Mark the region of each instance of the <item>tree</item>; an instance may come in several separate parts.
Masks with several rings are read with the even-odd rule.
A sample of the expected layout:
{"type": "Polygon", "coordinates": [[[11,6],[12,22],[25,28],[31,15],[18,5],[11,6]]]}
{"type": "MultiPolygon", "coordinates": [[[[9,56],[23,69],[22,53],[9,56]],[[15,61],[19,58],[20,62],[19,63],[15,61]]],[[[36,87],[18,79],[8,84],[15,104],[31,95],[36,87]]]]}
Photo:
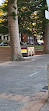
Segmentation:
{"type": "Polygon", "coordinates": [[[38,15],[39,19],[38,17],[37,25],[39,25],[39,29],[37,30],[41,33],[39,34],[42,34],[44,41],[44,53],[49,53],[49,22],[48,24],[49,21],[47,19],[46,21],[45,14],[45,10],[47,10],[47,7],[46,0],[41,0],[41,4],[38,8],[39,12],[38,15]]]}
{"type": "Polygon", "coordinates": [[[21,52],[20,44],[19,37],[19,33],[18,22],[17,9],[17,0],[10,0],[12,1],[8,0],[8,18],[9,32],[11,44],[11,52],[12,60],[16,60],[14,61],[19,60],[23,60],[23,58],[21,52]]]}
{"type": "MultiPolygon", "coordinates": [[[[49,48],[46,48],[47,47],[48,46],[45,47],[45,43],[46,44],[48,44],[46,42],[46,40],[47,38],[45,33],[48,31],[44,31],[48,29],[45,27],[49,26],[46,24],[48,23],[46,19],[45,18],[45,9],[47,9],[46,0],[28,0],[30,1],[26,0],[23,1],[21,0],[22,1],[18,0],[18,16],[19,20],[18,18],[19,24],[19,30],[21,33],[26,32],[29,34],[30,34],[34,35],[39,34],[43,36],[45,42],[44,43],[44,48],[45,48],[44,50],[46,51],[46,50],[47,49],[49,48]],[[34,16],[34,12],[38,12],[36,14],[36,16],[34,16]],[[35,26],[33,25],[35,22],[36,25],[35,26]]],[[[11,14],[15,16],[15,13],[13,13],[11,14]]],[[[35,37],[36,39],[36,36],[35,37]]]]}
{"type": "Polygon", "coordinates": [[[37,34],[42,35],[44,42],[44,53],[49,53],[49,22],[48,24],[49,21],[47,19],[46,21],[45,14],[45,10],[47,10],[47,7],[46,0],[37,0],[37,7],[36,8],[37,14],[36,27],[37,31],[36,29],[37,33],[37,34]]]}
{"type": "Polygon", "coordinates": [[[1,7],[0,5],[0,34],[8,34],[9,33],[8,30],[8,23],[7,18],[8,14],[7,16],[7,9],[6,11],[7,7],[7,0],[4,4],[3,3],[1,7]]]}
{"type": "MultiPolygon", "coordinates": [[[[34,36],[35,35],[35,31],[33,30],[35,28],[33,24],[34,23],[34,20],[35,22],[37,21],[35,20],[36,16],[34,15],[34,11],[35,11],[37,5],[35,0],[32,1],[32,0],[29,0],[29,1],[28,0],[24,0],[24,1],[21,0],[22,1],[18,0],[18,21],[19,21],[19,32],[24,33],[25,32],[28,33],[29,35],[33,35],[34,36],[34,38],[36,38],[36,36],[34,36]],[[34,16],[35,16],[35,17],[34,16]]],[[[3,25],[1,25],[1,27],[2,29],[5,29],[5,27],[4,26],[6,26],[6,24],[5,23],[9,23],[6,21],[7,19],[6,18],[4,22],[2,22],[3,25]],[[3,27],[2,26],[3,26],[3,27]]],[[[4,7],[2,8],[5,11],[7,10],[7,7],[4,7]]],[[[8,30],[8,27],[6,27],[6,30],[8,30]]],[[[3,30],[4,32],[6,32],[3,30]]],[[[35,39],[35,40],[37,40],[35,39]]],[[[7,3],[6,3],[7,4],[7,3]]],[[[13,13],[14,14],[14,13],[13,13]]],[[[7,15],[8,16],[8,15],[7,15]]],[[[8,32],[8,31],[7,31],[8,32]]]]}
{"type": "Polygon", "coordinates": [[[25,32],[26,33],[29,35],[33,35],[34,36],[35,44],[36,42],[37,37],[36,34],[36,25],[35,27],[36,21],[36,16],[37,16],[35,12],[36,11],[36,7],[37,5],[36,0],[31,0],[27,1],[29,0],[25,0],[20,3],[19,1],[18,5],[19,17],[19,22],[20,32],[23,33],[25,32]],[[19,4],[20,4],[20,5],[19,6],[19,4]],[[21,6],[21,7],[20,8],[20,6],[21,6]]]}
{"type": "MultiPolygon", "coordinates": [[[[33,27],[34,17],[32,17],[35,10],[35,7],[34,2],[36,1],[32,0],[34,1],[30,0],[29,1],[27,0],[23,0],[25,1],[20,0],[22,1],[18,0],[18,14],[19,28],[19,32],[24,32],[24,31],[30,34],[34,34],[32,32],[32,30],[34,26],[33,27]]],[[[6,6],[2,6],[2,10],[5,11],[7,11],[7,6],[5,7],[6,6]]],[[[6,2],[5,2],[6,4],[8,3],[6,2]]],[[[7,16],[8,16],[8,15],[7,14],[7,16]]],[[[7,20],[7,19],[6,18],[6,20],[7,20]]],[[[8,22],[7,21],[7,23],[8,23],[8,22]]],[[[5,25],[5,24],[4,23],[4,25],[5,25]]]]}
{"type": "Polygon", "coordinates": [[[31,0],[27,1],[29,0],[25,0],[21,2],[18,0],[19,2],[18,1],[18,6],[19,18],[19,22],[20,32],[24,32],[24,31],[28,33],[29,32],[33,33],[32,32],[33,24],[32,26],[33,21],[31,17],[33,15],[30,15],[34,12],[35,8],[34,9],[35,5],[34,7],[33,4],[34,2],[31,0]]]}

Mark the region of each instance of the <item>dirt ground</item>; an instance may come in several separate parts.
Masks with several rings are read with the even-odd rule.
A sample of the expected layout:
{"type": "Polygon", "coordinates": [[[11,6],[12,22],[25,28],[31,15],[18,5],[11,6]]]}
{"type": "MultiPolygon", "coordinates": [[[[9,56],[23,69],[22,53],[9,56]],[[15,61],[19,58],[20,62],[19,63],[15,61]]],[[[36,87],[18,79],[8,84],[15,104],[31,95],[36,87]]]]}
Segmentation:
{"type": "Polygon", "coordinates": [[[11,58],[10,47],[0,47],[0,62],[3,61],[9,61],[11,58]]]}
{"type": "MultiPolygon", "coordinates": [[[[11,60],[11,56],[10,47],[0,47],[0,61],[1,63],[5,61],[10,61],[11,60]]],[[[43,54],[43,51],[35,51],[35,54],[38,55],[43,54]]]]}
{"type": "Polygon", "coordinates": [[[39,55],[43,54],[43,51],[35,51],[35,55],[39,55]]]}

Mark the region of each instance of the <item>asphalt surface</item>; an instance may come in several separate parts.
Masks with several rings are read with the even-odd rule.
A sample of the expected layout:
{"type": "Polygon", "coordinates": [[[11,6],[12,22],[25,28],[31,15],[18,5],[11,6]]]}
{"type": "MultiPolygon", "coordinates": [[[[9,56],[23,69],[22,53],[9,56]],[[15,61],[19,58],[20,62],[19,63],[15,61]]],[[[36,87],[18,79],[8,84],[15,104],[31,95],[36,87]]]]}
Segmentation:
{"type": "Polygon", "coordinates": [[[46,102],[44,106],[42,107],[40,111],[49,111],[49,102],[46,102]]]}
{"type": "Polygon", "coordinates": [[[7,95],[9,94],[14,95],[21,95],[21,96],[23,95],[25,97],[31,97],[31,98],[36,94],[44,87],[46,86],[48,82],[47,77],[47,65],[49,62],[49,55],[45,54],[47,55],[36,55],[35,57],[35,55],[30,58],[30,60],[28,57],[28,61],[25,57],[25,61],[17,62],[10,62],[12,61],[3,63],[0,64],[0,94],[4,95],[3,94],[3,93],[6,94],[6,99],[5,97],[1,98],[0,99],[0,111],[19,111],[19,108],[22,107],[23,104],[26,104],[26,101],[18,101],[7,99],[7,95]]]}

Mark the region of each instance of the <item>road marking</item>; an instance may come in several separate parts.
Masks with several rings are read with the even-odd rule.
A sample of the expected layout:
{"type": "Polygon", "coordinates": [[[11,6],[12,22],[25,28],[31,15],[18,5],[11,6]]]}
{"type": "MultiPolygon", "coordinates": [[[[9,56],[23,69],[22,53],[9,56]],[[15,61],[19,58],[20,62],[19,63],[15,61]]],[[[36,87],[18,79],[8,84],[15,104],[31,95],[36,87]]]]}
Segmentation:
{"type": "Polygon", "coordinates": [[[30,77],[37,74],[39,72],[36,72],[32,74],[31,73],[30,77]]]}

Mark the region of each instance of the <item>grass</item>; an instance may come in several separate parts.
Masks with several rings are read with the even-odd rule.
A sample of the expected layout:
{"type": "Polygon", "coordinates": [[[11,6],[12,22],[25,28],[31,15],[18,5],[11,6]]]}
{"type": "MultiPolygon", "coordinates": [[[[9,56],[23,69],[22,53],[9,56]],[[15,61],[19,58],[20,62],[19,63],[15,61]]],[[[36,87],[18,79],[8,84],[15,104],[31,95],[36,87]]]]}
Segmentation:
{"type": "Polygon", "coordinates": [[[20,46],[23,48],[30,47],[34,47],[36,51],[43,51],[44,45],[26,45],[22,46],[24,45],[20,46]]]}
{"type": "Polygon", "coordinates": [[[36,51],[37,50],[43,50],[44,46],[45,45],[28,45],[28,47],[34,47],[36,51]]]}
{"type": "MultiPolygon", "coordinates": [[[[20,47],[26,47],[24,48],[29,47],[34,47],[35,49],[35,51],[43,51],[44,45],[31,45],[23,46],[23,45],[20,47]]],[[[0,46],[1,47],[11,47],[9,46],[0,46]]]]}
{"type": "Polygon", "coordinates": [[[44,46],[45,45],[33,45],[36,51],[37,50],[43,50],[44,46]]]}

